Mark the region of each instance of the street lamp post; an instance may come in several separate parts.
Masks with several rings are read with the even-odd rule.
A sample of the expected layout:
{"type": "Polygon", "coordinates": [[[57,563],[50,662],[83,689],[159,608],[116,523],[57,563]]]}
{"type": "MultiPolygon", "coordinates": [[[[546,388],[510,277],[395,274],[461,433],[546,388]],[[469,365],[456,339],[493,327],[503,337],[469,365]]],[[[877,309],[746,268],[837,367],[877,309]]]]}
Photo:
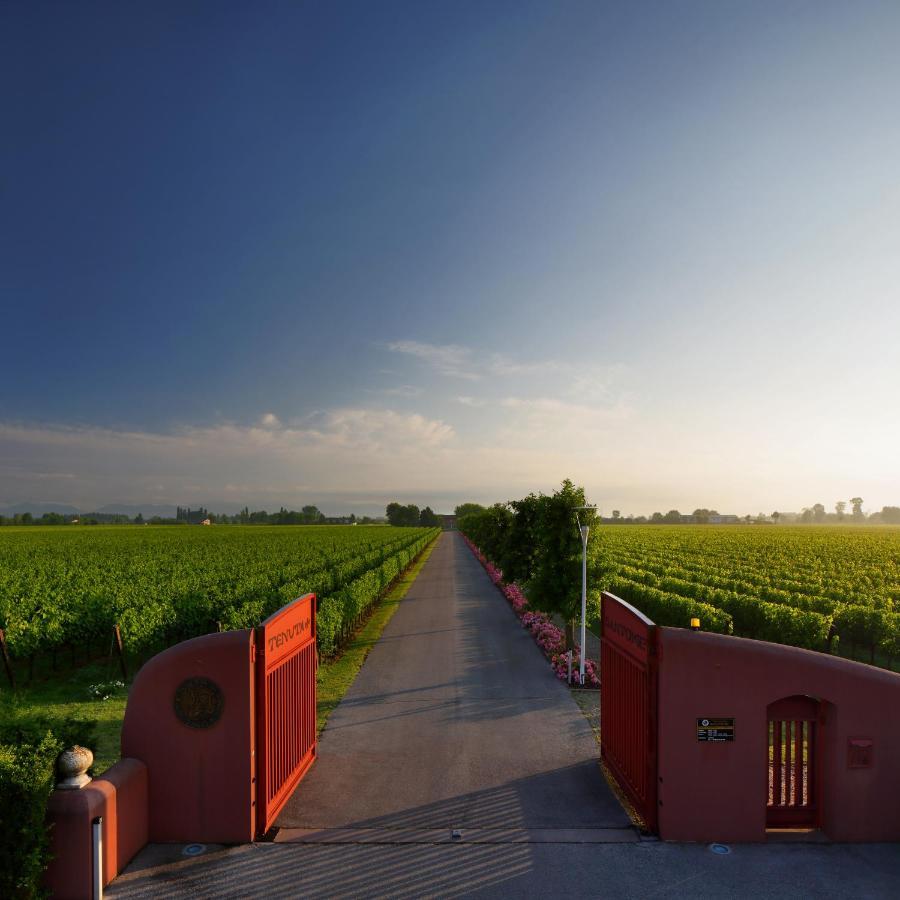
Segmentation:
{"type": "Polygon", "coordinates": [[[581,524],[579,512],[596,511],[596,506],[576,507],[576,520],[581,538],[583,551],[582,558],[582,580],[580,649],[579,684],[584,687],[585,679],[586,645],[586,584],[587,576],[586,563],[587,545],[590,528],[588,524],[581,524]]]}

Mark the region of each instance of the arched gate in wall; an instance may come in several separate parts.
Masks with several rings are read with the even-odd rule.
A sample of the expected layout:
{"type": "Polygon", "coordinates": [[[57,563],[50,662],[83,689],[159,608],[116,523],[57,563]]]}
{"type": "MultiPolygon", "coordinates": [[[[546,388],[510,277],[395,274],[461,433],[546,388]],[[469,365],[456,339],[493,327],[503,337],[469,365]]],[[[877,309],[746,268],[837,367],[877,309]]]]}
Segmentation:
{"type": "Polygon", "coordinates": [[[818,737],[820,713],[820,702],[808,696],[791,696],[770,704],[767,709],[768,785],[766,820],[766,828],[814,828],[818,826],[821,760],[821,743],[818,737]]]}

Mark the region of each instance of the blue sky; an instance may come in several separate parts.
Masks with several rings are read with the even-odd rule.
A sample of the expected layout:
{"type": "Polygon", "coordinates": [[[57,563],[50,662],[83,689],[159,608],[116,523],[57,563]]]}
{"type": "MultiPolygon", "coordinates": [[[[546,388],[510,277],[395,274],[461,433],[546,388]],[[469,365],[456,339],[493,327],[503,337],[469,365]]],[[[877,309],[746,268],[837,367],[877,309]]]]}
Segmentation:
{"type": "Polygon", "coordinates": [[[336,3],[5,4],[0,12],[0,89],[5,126],[0,148],[0,295],[4,376],[0,381],[0,502],[203,503],[216,509],[316,502],[329,511],[377,509],[394,497],[446,508],[463,499],[502,500],[575,478],[603,508],[638,512],[703,505],[736,512],[789,509],[861,494],[871,508],[899,502],[900,280],[900,7],[895,3],[449,3],[336,3]]]}

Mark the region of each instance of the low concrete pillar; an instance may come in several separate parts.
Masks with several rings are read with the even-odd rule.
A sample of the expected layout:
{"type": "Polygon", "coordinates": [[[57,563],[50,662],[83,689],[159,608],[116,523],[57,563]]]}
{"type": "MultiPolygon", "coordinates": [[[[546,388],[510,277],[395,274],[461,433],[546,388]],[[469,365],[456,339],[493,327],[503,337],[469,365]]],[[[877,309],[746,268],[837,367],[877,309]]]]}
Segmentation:
{"type": "Polygon", "coordinates": [[[52,859],[45,876],[45,885],[58,900],[83,900],[92,896],[92,822],[97,816],[102,816],[103,862],[103,883],[108,884],[147,842],[148,826],[148,768],[138,760],[125,759],[118,762],[103,775],[74,788],[69,786],[58,787],[51,796],[47,809],[47,824],[50,831],[52,859]]]}

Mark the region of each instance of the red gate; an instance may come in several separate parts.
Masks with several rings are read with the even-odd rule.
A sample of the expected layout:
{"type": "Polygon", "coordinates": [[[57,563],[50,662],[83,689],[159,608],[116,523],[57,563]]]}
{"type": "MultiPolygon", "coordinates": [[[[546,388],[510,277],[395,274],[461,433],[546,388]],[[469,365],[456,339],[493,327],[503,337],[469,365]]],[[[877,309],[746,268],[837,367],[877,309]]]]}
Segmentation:
{"type": "Polygon", "coordinates": [[[818,825],[817,782],[817,745],[816,734],[819,703],[815,699],[804,696],[793,696],[770,704],[768,708],[768,791],[766,824],[768,828],[814,828],[818,825]]]}
{"type": "Polygon", "coordinates": [[[296,786],[316,757],[316,697],[315,680],[317,664],[315,636],[315,595],[307,594],[284,607],[266,620],[256,631],[257,663],[257,792],[257,833],[264,833],[269,829],[296,786]]]}
{"type": "Polygon", "coordinates": [[[601,625],[601,757],[649,829],[654,832],[657,827],[657,666],[655,624],[631,605],[609,593],[603,591],[601,625]]]}

